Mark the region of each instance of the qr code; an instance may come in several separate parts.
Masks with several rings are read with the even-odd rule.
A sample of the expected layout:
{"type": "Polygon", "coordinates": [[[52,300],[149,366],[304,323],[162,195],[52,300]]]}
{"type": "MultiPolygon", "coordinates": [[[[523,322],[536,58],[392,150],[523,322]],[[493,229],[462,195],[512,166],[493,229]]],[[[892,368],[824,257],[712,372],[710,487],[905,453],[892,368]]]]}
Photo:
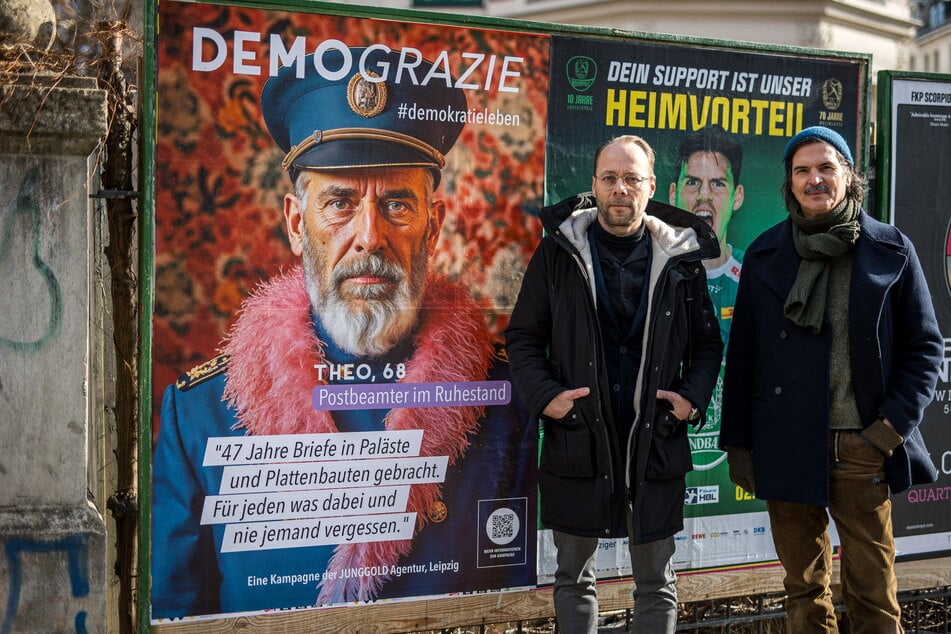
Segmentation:
{"type": "Polygon", "coordinates": [[[510,539],[514,538],[515,526],[515,513],[502,514],[496,513],[491,516],[491,539],[496,540],[510,539]]]}

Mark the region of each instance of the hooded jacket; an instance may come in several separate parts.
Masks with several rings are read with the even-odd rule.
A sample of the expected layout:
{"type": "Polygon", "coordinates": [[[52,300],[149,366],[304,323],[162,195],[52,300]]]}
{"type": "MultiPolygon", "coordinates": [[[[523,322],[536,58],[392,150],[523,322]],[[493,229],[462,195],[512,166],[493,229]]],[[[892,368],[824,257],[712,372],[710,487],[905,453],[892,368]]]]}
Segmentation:
{"type": "Polygon", "coordinates": [[[589,226],[597,220],[597,210],[577,196],[542,210],[541,217],[546,234],[528,265],[505,338],[513,377],[532,418],[542,420],[543,430],[539,477],[542,522],[545,527],[581,536],[608,537],[627,536],[625,505],[630,503],[633,515],[631,538],[639,544],[670,536],[683,528],[684,475],[692,468],[686,423],[676,419],[662,401],[655,399],[658,388],[677,391],[703,412],[707,407],[721,363],[723,346],[709,296],[701,260],[719,256],[716,236],[707,224],[688,212],[650,200],[644,218],[652,249],[647,291],[648,305],[641,344],[640,367],[635,380],[635,420],[625,446],[621,446],[612,414],[597,303],[593,263],[587,236],[589,226]],[[560,391],[588,386],[591,394],[576,401],[571,413],[555,421],[541,413],[560,391]]]}

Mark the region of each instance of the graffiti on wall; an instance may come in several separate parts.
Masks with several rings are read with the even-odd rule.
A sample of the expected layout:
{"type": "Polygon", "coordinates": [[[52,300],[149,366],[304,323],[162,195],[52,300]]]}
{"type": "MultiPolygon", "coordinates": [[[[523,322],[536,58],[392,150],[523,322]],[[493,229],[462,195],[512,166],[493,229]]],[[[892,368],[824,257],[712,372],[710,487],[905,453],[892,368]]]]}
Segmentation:
{"type": "MultiPolygon", "coordinates": [[[[24,592],[30,590],[24,588],[25,565],[24,560],[26,555],[33,554],[66,555],[67,561],[68,580],[72,597],[79,598],[87,596],[90,592],[88,538],[82,534],[74,534],[58,540],[37,540],[25,538],[15,538],[6,540],[4,548],[8,577],[7,598],[0,624],[0,634],[9,634],[14,631],[15,620],[24,592]]],[[[75,633],[80,634],[87,634],[86,623],[87,613],[83,610],[78,610],[74,618],[75,633]]],[[[49,575],[43,574],[44,579],[49,575]]]]}
{"type": "MultiPolygon", "coordinates": [[[[35,351],[46,345],[57,333],[62,319],[63,301],[60,286],[52,270],[42,256],[40,248],[40,235],[43,217],[36,196],[36,187],[39,176],[39,169],[33,167],[26,175],[13,202],[5,212],[0,223],[0,262],[12,254],[13,250],[27,244],[30,251],[28,265],[38,273],[42,284],[31,291],[41,293],[45,291],[47,296],[45,305],[48,306],[48,315],[42,316],[31,315],[30,319],[37,319],[37,324],[43,324],[34,335],[27,340],[0,335],[0,347],[17,351],[35,351]],[[28,230],[29,235],[23,235],[28,230]]],[[[26,301],[23,306],[36,306],[34,302],[26,301]]]]}

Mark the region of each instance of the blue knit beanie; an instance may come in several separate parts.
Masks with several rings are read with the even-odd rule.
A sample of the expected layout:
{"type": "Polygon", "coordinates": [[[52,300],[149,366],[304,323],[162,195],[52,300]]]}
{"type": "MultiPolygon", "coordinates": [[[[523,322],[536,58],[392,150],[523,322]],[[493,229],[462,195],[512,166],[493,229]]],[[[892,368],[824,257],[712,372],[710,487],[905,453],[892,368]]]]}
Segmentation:
{"type": "Polygon", "coordinates": [[[833,146],[838,152],[842,154],[851,165],[855,165],[851,152],[846,141],[838,132],[823,126],[812,126],[801,131],[790,139],[785,149],[783,159],[787,164],[797,148],[806,141],[811,140],[816,140],[823,141],[833,146]]]}

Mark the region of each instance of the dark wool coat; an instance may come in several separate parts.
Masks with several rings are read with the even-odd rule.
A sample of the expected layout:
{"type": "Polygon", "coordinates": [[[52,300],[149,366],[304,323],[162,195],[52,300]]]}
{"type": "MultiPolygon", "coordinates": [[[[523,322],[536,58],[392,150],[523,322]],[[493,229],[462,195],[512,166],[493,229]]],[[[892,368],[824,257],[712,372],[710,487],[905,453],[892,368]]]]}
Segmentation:
{"type": "MultiPolygon", "coordinates": [[[[734,313],[726,365],[720,446],[749,448],[753,454],[757,498],[828,506],[829,380],[831,336],[827,326],[818,335],[789,321],[783,314],[784,302],[797,274],[800,258],[793,244],[790,219],[763,232],[747,249],[734,313]]],[[[860,236],[854,250],[849,301],[849,343],[852,375],[858,410],[865,427],[884,415],[905,440],[885,462],[886,481],[894,494],[914,484],[934,481],[937,475],[918,429],[924,407],[931,401],[942,356],[942,340],[934,314],[931,297],[913,245],[898,229],[861,213],[860,236]]]]}
{"type": "Polygon", "coordinates": [[[692,468],[686,427],[655,399],[657,389],[675,390],[705,412],[721,363],[723,346],[709,296],[701,260],[718,256],[719,248],[713,231],[694,215],[651,200],[644,220],[652,244],[648,312],[644,329],[640,370],[636,378],[635,402],[638,418],[625,447],[620,445],[612,417],[587,230],[597,216],[596,208],[577,209],[582,203],[577,197],[541,211],[547,234],[531,259],[505,336],[513,379],[533,419],[542,419],[543,435],[539,474],[542,523],[548,528],[583,536],[612,537],[627,536],[625,507],[629,499],[633,510],[633,541],[638,544],[668,537],[683,528],[684,474],[692,468]],[[577,400],[572,412],[555,421],[540,414],[561,390],[590,387],[591,395],[577,400]]]}

